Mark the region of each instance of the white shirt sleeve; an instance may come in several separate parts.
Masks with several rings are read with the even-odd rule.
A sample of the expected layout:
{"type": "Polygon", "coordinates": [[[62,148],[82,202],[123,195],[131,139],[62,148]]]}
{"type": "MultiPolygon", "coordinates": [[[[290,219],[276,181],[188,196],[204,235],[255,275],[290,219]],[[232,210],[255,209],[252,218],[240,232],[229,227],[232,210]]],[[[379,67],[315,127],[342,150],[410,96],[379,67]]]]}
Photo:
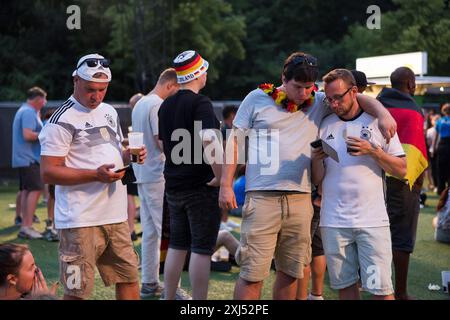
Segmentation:
{"type": "Polygon", "coordinates": [[[251,93],[246,96],[239,107],[235,117],[233,121],[233,126],[240,129],[249,129],[252,127],[254,108],[255,107],[254,102],[254,97],[255,93],[253,90],[251,93]]]}
{"type": "Polygon", "coordinates": [[[389,144],[384,143],[383,150],[387,153],[394,156],[404,156],[405,154],[401,143],[397,134],[397,132],[394,137],[390,140],[389,144]]]}
{"type": "Polygon", "coordinates": [[[158,121],[158,115],[159,107],[153,106],[150,108],[149,117],[150,125],[152,133],[153,136],[157,136],[159,134],[158,121]]]}
{"type": "Polygon", "coordinates": [[[47,123],[42,130],[39,135],[39,139],[41,146],[41,155],[48,156],[59,156],[57,157],[65,156],[68,154],[73,137],[71,133],[66,129],[60,125],[51,123],[47,123]]]}

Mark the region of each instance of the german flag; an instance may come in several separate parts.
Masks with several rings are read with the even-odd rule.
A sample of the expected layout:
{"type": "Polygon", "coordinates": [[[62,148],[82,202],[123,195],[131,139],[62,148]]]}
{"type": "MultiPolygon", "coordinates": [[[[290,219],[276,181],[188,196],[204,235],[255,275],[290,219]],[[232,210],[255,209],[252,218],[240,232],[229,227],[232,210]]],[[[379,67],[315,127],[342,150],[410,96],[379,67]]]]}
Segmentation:
{"type": "Polygon", "coordinates": [[[389,111],[397,123],[397,132],[401,143],[406,154],[407,164],[407,174],[405,178],[409,183],[410,189],[418,177],[424,172],[428,165],[426,146],[423,127],[424,121],[424,117],[420,108],[411,96],[398,90],[389,88],[384,88],[377,98],[389,111]]]}

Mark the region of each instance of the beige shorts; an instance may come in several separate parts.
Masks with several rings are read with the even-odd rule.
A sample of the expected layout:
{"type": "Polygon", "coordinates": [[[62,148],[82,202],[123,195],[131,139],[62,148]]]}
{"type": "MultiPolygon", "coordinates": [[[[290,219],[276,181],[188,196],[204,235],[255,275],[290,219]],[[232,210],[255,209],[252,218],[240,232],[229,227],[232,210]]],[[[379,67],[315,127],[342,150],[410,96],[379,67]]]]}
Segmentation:
{"type": "Polygon", "coordinates": [[[269,275],[272,258],[275,258],[276,269],[294,278],[303,278],[303,267],[311,262],[311,245],[310,228],[313,211],[310,193],[292,193],[259,191],[247,192],[242,212],[241,236],[239,245],[236,255],[236,260],[240,265],[240,278],[252,282],[258,282],[263,280],[269,275]]]}
{"type": "Polygon", "coordinates": [[[331,288],[336,289],[344,289],[358,282],[360,272],[362,286],[364,290],[374,295],[378,295],[383,296],[393,294],[393,286],[391,278],[391,265],[392,257],[391,236],[389,226],[383,227],[345,228],[321,227],[322,238],[331,288]]]}
{"type": "Polygon", "coordinates": [[[105,285],[108,286],[118,283],[133,283],[138,281],[138,270],[139,258],[133,246],[130,236],[128,224],[126,221],[121,223],[90,227],[63,229],[59,230],[60,241],[59,248],[60,276],[61,282],[64,286],[66,295],[87,299],[91,294],[94,285],[95,269],[96,265],[105,285]]]}

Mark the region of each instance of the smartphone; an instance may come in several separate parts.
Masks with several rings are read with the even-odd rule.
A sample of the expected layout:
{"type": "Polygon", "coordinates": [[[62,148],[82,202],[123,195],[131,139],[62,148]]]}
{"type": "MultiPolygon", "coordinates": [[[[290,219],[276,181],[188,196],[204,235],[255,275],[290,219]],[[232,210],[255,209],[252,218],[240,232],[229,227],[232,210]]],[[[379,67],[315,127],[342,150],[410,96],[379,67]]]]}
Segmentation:
{"type": "Polygon", "coordinates": [[[322,147],[322,140],[320,139],[318,139],[310,143],[311,147],[316,148],[322,147]]]}
{"type": "Polygon", "coordinates": [[[118,169],[113,172],[118,173],[119,173],[124,171],[128,169],[126,168],[129,168],[130,165],[127,165],[122,168],[118,169]]]}

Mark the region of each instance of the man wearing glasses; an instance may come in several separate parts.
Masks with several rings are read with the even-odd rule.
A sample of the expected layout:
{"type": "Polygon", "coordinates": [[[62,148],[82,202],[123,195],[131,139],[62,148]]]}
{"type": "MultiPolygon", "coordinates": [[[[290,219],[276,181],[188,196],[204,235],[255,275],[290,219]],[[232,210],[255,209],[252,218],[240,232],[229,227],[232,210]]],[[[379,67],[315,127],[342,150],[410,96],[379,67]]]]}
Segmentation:
{"type": "Polygon", "coordinates": [[[392,256],[389,220],[385,204],[383,181],[384,172],[402,178],[406,175],[406,163],[405,154],[397,134],[387,144],[378,127],[377,119],[364,112],[360,107],[357,98],[357,89],[356,82],[351,72],[345,69],[337,69],[330,72],[323,78],[326,96],[325,101],[335,113],[323,120],[320,129],[320,137],[338,153],[338,161],[326,156],[321,147],[313,150],[312,159],[312,180],[315,185],[322,184],[321,220],[320,224],[331,287],[339,290],[339,298],[343,300],[355,300],[360,298],[358,284],[358,268],[361,272],[362,288],[374,295],[374,299],[390,300],[394,298],[391,276],[391,264],[392,256]]]}
{"type": "MultiPolygon", "coordinates": [[[[85,299],[89,297],[94,286],[95,264],[106,286],[116,285],[116,299],[139,299],[138,270],[138,258],[131,241],[127,218],[127,199],[126,188],[120,181],[124,175],[124,171],[114,172],[130,162],[129,150],[122,150],[121,142],[123,138],[117,113],[113,107],[103,102],[112,75],[109,66],[109,61],[99,54],[89,54],[80,59],[73,74],[74,90],[73,95],[56,110],[40,134],[42,163],[41,170],[44,182],[56,185],[55,224],[60,233],[60,277],[65,289],[64,299],[85,299]]],[[[143,162],[146,156],[146,151],[143,147],[140,156],[143,162]]]]}
{"type": "MultiPolygon", "coordinates": [[[[311,164],[311,150],[310,143],[317,138],[320,123],[325,116],[331,113],[330,109],[324,105],[324,92],[313,92],[319,71],[316,58],[306,53],[296,52],[287,57],[282,70],[282,85],[277,88],[266,83],[248,94],[242,103],[233,122],[234,136],[227,142],[227,159],[223,166],[219,202],[222,209],[229,210],[237,207],[232,185],[237,163],[234,156],[228,158],[228,154],[237,154],[238,140],[238,136],[249,134],[249,154],[246,173],[246,199],[243,207],[240,244],[236,257],[241,267],[234,294],[235,299],[259,299],[264,279],[269,275],[272,257],[275,257],[277,273],[273,291],[273,299],[295,299],[297,287],[297,280],[303,278],[303,268],[311,262],[311,249],[310,226],[312,215],[310,170],[311,164]],[[270,145],[269,150],[278,150],[278,170],[272,174],[263,174],[266,165],[260,161],[258,144],[260,140],[267,141],[270,145]],[[268,130],[276,134],[268,138],[268,130]]],[[[388,139],[395,134],[395,123],[387,111],[375,99],[358,94],[358,100],[365,110],[379,118],[382,131],[388,139]]]]}

